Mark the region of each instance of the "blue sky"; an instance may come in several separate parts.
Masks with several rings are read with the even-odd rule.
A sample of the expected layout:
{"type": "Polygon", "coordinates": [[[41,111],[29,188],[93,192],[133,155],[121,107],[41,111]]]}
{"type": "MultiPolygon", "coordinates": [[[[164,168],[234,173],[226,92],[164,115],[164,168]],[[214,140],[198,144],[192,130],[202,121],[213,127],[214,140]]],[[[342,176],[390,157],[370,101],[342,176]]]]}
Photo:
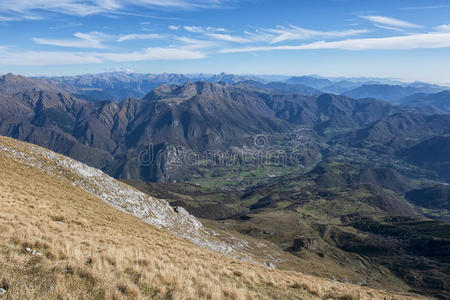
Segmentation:
{"type": "Polygon", "coordinates": [[[450,84],[450,4],[448,0],[278,0],[96,0],[0,0],[0,73],[12,72],[27,75],[63,75],[123,70],[148,73],[174,72],[179,73],[212,73],[225,72],[239,74],[281,74],[292,75],[315,74],[325,76],[370,76],[394,78],[411,81],[417,80],[450,84]]]}

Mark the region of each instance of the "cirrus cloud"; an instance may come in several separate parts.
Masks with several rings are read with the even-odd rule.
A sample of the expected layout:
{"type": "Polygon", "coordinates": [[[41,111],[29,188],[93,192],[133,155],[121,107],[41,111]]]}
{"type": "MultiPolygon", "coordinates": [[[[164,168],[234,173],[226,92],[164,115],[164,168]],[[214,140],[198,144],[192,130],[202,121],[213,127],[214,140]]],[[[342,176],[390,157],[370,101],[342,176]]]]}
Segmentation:
{"type": "Polygon", "coordinates": [[[248,47],[244,48],[232,48],[222,49],[220,53],[232,53],[255,52],[266,51],[289,50],[309,50],[328,49],[351,50],[357,51],[360,50],[398,50],[423,49],[450,48],[450,32],[432,32],[430,33],[409,35],[378,38],[370,38],[348,39],[344,40],[327,42],[328,41],[321,41],[300,45],[293,46],[289,45],[277,46],[248,47]]]}
{"type": "Polygon", "coordinates": [[[62,51],[12,51],[6,47],[0,47],[0,59],[3,65],[28,66],[68,65],[83,64],[98,64],[108,62],[129,62],[144,61],[167,60],[189,60],[205,58],[206,54],[200,51],[186,48],[158,47],[153,47],[131,52],[84,52],[62,51]]]}
{"type": "Polygon", "coordinates": [[[282,26],[278,26],[274,28],[262,29],[251,32],[246,31],[246,33],[251,40],[255,41],[264,42],[268,42],[274,44],[286,41],[301,40],[306,40],[316,38],[333,38],[353,36],[369,32],[365,29],[336,30],[326,31],[316,30],[299,27],[294,25],[290,25],[289,27],[282,26]]]}
{"type": "Polygon", "coordinates": [[[227,34],[219,33],[207,33],[206,35],[214,39],[219,40],[230,42],[241,43],[246,43],[251,42],[251,40],[240,36],[235,36],[227,34]]]}
{"type": "Polygon", "coordinates": [[[152,33],[153,34],[131,34],[120,36],[117,41],[120,42],[122,42],[132,40],[141,40],[156,39],[160,39],[165,37],[165,35],[152,33]]]}
{"type": "Polygon", "coordinates": [[[387,27],[391,29],[393,28],[397,29],[402,28],[409,28],[407,29],[416,28],[421,28],[422,26],[405,21],[399,19],[383,16],[359,16],[362,18],[368,20],[372,22],[377,26],[382,26],[387,27]]]}
{"type": "Polygon", "coordinates": [[[73,34],[77,39],[56,39],[38,38],[36,37],[31,39],[37,44],[55,46],[61,47],[84,48],[95,48],[99,49],[108,47],[103,44],[104,40],[108,38],[108,36],[102,33],[95,31],[92,32],[86,33],[77,32],[73,34]]]}
{"type": "Polygon", "coordinates": [[[230,0],[86,0],[82,1],[78,0],[15,0],[11,1],[0,1],[0,21],[14,21],[26,19],[39,19],[44,18],[45,13],[56,13],[82,17],[97,14],[119,14],[125,11],[136,11],[136,8],[148,8],[164,10],[172,9],[183,10],[203,9],[212,8],[218,8],[229,5],[234,1],[230,0]]]}

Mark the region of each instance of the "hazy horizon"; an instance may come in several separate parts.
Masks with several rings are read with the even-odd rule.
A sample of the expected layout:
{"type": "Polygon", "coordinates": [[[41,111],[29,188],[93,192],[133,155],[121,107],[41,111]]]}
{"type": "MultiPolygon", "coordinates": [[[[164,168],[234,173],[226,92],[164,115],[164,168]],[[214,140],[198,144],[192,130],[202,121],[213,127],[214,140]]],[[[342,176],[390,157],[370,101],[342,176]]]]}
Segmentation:
{"type": "Polygon", "coordinates": [[[57,1],[20,0],[0,3],[0,72],[39,76],[52,76],[107,72],[118,69],[129,69],[137,73],[171,73],[184,74],[197,73],[268,74],[297,75],[316,74],[323,77],[366,77],[389,78],[408,82],[419,81],[446,84],[450,83],[450,22],[448,18],[450,7],[447,1],[408,0],[367,2],[353,0],[285,1],[253,0],[176,0],[172,1],[144,0],[123,1],[73,0],[57,1]]]}
{"type": "Polygon", "coordinates": [[[184,73],[170,72],[136,72],[132,70],[108,70],[103,72],[83,73],[57,74],[44,74],[22,73],[24,74],[10,72],[0,73],[0,76],[9,74],[18,75],[26,77],[48,78],[63,77],[71,77],[91,75],[95,75],[119,73],[141,75],[161,75],[166,74],[183,75],[189,77],[201,76],[205,77],[223,74],[229,75],[258,78],[267,82],[271,81],[278,82],[282,82],[293,77],[312,77],[326,79],[336,82],[343,80],[358,82],[373,81],[379,81],[379,82],[393,85],[397,84],[405,84],[422,83],[439,85],[447,87],[450,87],[450,82],[439,82],[415,80],[405,80],[400,78],[384,77],[360,76],[351,77],[339,76],[326,76],[315,74],[269,74],[234,73],[222,72],[217,73],[199,72],[184,73]]]}

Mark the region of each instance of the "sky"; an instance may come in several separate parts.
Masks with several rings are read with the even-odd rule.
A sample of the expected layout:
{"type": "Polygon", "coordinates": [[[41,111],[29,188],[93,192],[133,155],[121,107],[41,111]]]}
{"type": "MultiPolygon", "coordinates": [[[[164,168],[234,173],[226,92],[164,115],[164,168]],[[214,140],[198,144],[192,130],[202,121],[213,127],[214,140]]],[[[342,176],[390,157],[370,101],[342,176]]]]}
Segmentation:
{"type": "Polygon", "coordinates": [[[444,0],[199,0],[0,0],[0,73],[53,76],[120,71],[147,73],[214,73],[303,75],[312,74],[331,77],[382,77],[410,81],[420,81],[450,84],[450,1],[444,0]]]}

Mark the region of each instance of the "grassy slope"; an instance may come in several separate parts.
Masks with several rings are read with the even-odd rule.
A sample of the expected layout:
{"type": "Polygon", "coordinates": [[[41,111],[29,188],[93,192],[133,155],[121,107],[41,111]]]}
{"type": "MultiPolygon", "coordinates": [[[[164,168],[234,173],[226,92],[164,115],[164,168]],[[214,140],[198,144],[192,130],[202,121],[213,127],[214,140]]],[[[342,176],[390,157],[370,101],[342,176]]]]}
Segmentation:
{"type": "MultiPolygon", "coordinates": [[[[366,284],[371,287],[399,291],[408,291],[415,290],[425,294],[448,299],[448,263],[440,253],[448,253],[448,229],[441,229],[442,222],[430,222],[429,227],[423,227],[421,215],[403,227],[405,232],[417,232],[412,235],[394,235],[389,232],[368,232],[356,224],[349,216],[365,216],[364,220],[371,220],[381,226],[389,224],[394,228],[404,225],[385,217],[398,214],[414,215],[416,209],[408,204],[402,197],[391,190],[373,187],[366,184],[348,184],[344,176],[351,175],[358,178],[360,170],[354,167],[332,162],[324,166],[323,172],[316,171],[310,176],[302,175],[272,179],[270,183],[253,189],[246,193],[217,191],[187,183],[168,184],[162,183],[146,183],[129,180],[127,182],[148,193],[168,200],[179,205],[186,204],[189,211],[195,215],[211,219],[216,218],[220,221],[204,220],[205,224],[216,231],[220,229],[226,232],[237,231],[245,236],[268,241],[292,255],[285,258],[282,264],[276,264],[278,268],[299,271],[311,275],[333,279],[343,282],[366,284]],[[232,211],[226,216],[222,207],[233,205],[241,210],[239,215],[232,211]],[[258,209],[248,210],[256,204],[268,204],[258,209]],[[314,178],[314,174],[321,175],[318,179],[314,178]],[[441,231],[447,234],[441,237],[441,231]],[[425,229],[428,235],[422,234],[425,229]]],[[[400,179],[389,182],[394,187],[401,187],[409,183],[400,179]]],[[[386,176],[378,180],[392,177],[388,171],[381,170],[386,176]]]]}
{"type": "MultiPolygon", "coordinates": [[[[369,289],[327,281],[293,272],[274,270],[231,258],[206,250],[149,225],[130,215],[121,212],[102,202],[90,194],[76,187],[66,178],[56,178],[39,169],[26,166],[7,158],[0,152],[0,195],[1,199],[0,214],[0,286],[8,291],[1,299],[82,299],[145,298],[168,299],[219,299],[223,298],[238,299],[297,299],[320,298],[329,295],[335,298],[350,299],[366,298],[395,299],[408,298],[369,289]],[[38,254],[27,253],[26,248],[36,250],[38,254]]],[[[0,142],[10,145],[19,142],[1,137],[0,142]]]]}

